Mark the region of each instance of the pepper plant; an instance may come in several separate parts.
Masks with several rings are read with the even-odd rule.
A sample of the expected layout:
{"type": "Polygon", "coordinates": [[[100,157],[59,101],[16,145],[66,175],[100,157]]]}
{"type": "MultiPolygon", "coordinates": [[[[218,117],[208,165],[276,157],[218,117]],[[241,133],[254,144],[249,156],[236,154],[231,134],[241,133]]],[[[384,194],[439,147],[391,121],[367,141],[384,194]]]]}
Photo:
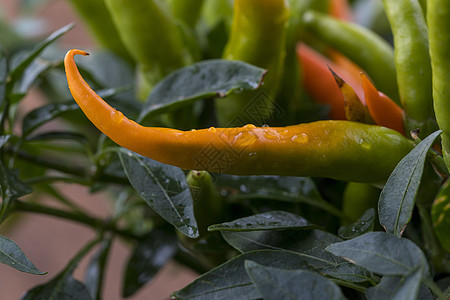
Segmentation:
{"type": "MultiPolygon", "coordinates": [[[[101,47],[89,51],[62,49],[54,42],[74,25],[65,26],[24,54],[6,46],[0,49],[0,222],[15,214],[31,212],[67,219],[93,228],[97,238],[83,247],[60,274],[24,293],[23,299],[102,299],[104,269],[113,239],[125,239],[133,250],[123,275],[123,297],[131,296],[156,275],[167,261],[174,259],[200,273],[198,278],[183,289],[172,292],[175,299],[450,299],[449,111],[447,104],[450,100],[450,0],[417,0],[354,1],[353,6],[344,0],[69,1],[84,20],[101,47]],[[53,183],[61,181],[90,187],[92,192],[113,191],[114,214],[106,220],[95,219],[63,197],[56,197],[66,208],[45,205],[23,197],[31,193],[56,194],[53,183]],[[34,83],[48,96],[48,103],[19,118],[16,108],[34,83]],[[89,265],[85,283],[71,277],[78,263],[97,245],[101,246],[89,265]],[[65,120],[68,129],[42,132],[42,126],[53,119],[65,120]]],[[[47,277],[20,250],[20,245],[5,237],[0,237],[0,261],[20,271],[47,277]]]]}

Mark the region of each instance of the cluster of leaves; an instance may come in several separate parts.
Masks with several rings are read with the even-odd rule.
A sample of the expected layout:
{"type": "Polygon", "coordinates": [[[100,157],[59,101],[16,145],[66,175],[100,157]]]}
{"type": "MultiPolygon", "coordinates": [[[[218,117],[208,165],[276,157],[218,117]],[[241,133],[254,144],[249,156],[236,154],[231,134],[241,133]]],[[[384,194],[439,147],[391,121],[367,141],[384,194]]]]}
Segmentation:
{"type": "MultiPolygon", "coordinates": [[[[41,213],[85,224],[97,232],[97,237],[82,248],[61,273],[27,292],[22,299],[62,299],[67,295],[75,299],[101,299],[104,272],[112,241],[116,238],[126,239],[134,246],[124,274],[123,296],[130,296],[151,280],[167,261],[174,259],[204,274],[185,288],[172,294],[176,299],[253,299],[316,298],[333,299],[354,298],[383,299],[444,299],[450,295],[450,271],[448,226],[433,228],[431,219],[449,219],[447,206],[450,192],[447,184],[442,187],[432,215],[428,215],[430,203],[435,199],[440,185],[430,173],[429,150],[441,132],[436,132],[421,142],[399,164],[380,193],[378,208],[369,208],[356,222],[348,222],[348,217],[340,210],[345,183],[331,180],[275,176],[238,176],[214,175],[213,188],[219,192],[216,200],[225,204],[215,223],[203,224],[199,221],[211,211],[202,210],[183,170],[154,161],[118,147],[91,127],[68,94],[62,68],[63,53],[53,45],[55,41],[73,26],[69,25],[53,33],[44,41],[25,51],[0,52],[0,173],[1,199],[0,222],[19,212],[41,213]],[[94,191],[113,190],[114,215],[106,220],[94,218],[60,194],[53,184],[61,181],[88,186],[94,191]],[[18,105],[35,82],[51,101],[20,118],[18,105]],[[95,245],[100,245],[88,266],[84,282],[74,279],[72,274],[79,262],[95,245]],[[22,197],[33,192],[48,195],[65,205],[66,209],[57,209],[22,197]],[[60,131],[48,131],[42,126],[55,119],[64,120],[60,131]],[[201,233],[206,224],[209,233],[201,233]]],[[[204,61],[176,71],[165,78],[154,88],[146,104],[142,104],[133,98],[132,69],[112,54],[101,53],[81,67],[83,74],[108,102],[130,116],[144,122],[155,121],[160,115],[194,103],[206,103],[216,97],[225,97],[234,91],[257,89],[265,71],[245,63],[220,60],[204,61]]],[[[0,262],[30,274],[43,275],[12,240],[0,236],[0,262]]]]}

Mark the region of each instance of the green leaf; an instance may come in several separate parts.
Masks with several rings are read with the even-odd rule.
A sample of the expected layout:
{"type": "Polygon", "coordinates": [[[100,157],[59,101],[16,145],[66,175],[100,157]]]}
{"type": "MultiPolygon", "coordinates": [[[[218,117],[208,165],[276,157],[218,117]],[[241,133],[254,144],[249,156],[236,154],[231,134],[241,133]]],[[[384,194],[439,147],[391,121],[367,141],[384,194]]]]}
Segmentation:
{"type": "Polygon", "coordinates": [[[447,180],[439,192],[435,200],[432,205],[431,213],[433,225],[434,230],[439,241],[443,248],[448,252],[450,252],[450,180],[447,180]]]}
{"type": "Polygon", "coordinates": [[[17,172],[6,168],[0,159],[0,179],[1,195],[0,195],[2,199],[0,213],[0,223],[5,217],[5,215],[11,203],[17,199],[32,192],[32,188],[20,181],[17,175],[17,172]]]}
{"type": "Polygon", "coordinates": [[[351,239],[373,230],[375,219],[375,208],[370,208],[362,215],[358,221],[352,224],[339,228],[338,234],[341,238],[346,239],[351,239]]]}
{"type": "Polygon", "coordinates": [[[40,55],[42,51],[55,41],[74,27],[73,23],[65,26],[57,30],[51,34],[43,41],[38,44],[28,53],[19,58],[14,67],[9,74],[12,81],[14,82],[24,73],[26,68],[40,55]]]}
{"type": "Polygon", "coordinates": [[[39,275],[44,275],[48,272],[43,272],[38,269],[27,257],[19,247],[16,243],[6,237],[0,236],[0,262],[7,265],[12,267],[20,271],[32,274],[39,275]]]}
{"type": "Polygon", "coordinates": [[[8,64],[5,53],[0,44],[0,108],[1,108],[4,102],[6,94],[6,83],[8,75],[8,64]]]}
{"type": "Polygon", "coordinates": [[[102,300],[102,288],[104,279],[105,269],[107,261],[108,256],[111,250],[112,238],[106,238],[102,243],[100,247],[91,259],[86,269],[85,274],[86,289],[88,290],[90,295],[92,299],[102,300]]]}
{"type": "Polygon", "coordinates": [[[84,300],[88,300],[92,299],[84,283],[81,282],[75,279],[71,276],[65,276],[61,277],[58,277],[51,281],[45,284],[36,287],[27,292],[22,296],[21,300],[47,300],[51,299],[58,300],[78,300],[82,299],[84,300]]]}
{"type": "Polygon", "coordinates": [[[272,176],[245,176],[221,175],[217,177],[216,185],[229,192],[231,200],[236,200],[258,198],[298,203],[304,203],[324,210],[339,217],[343,214],[337,209],[322,198],[314,183],[310,178],[304,177],[272,176]]]}
{"type": "Polygon", "coordinates": [[[179,168],[161,163],[139,155],[128,150],[121,148],[118,153],[125,172],[131,184],[152,209],[168,222],[188,237],[195,238],[199,236],[197,224],[194,215],[193,201],[187,181],[184,172],[179,168]]]}
{"type": "Polygon", "coordinates": [[[350,282],[358,283],[372,280],[374,274],[362,268],[355,268],[354,264],[347,262],[345,262],[338,265],[322,269],[320,272],[324,275],[350,282]]]}
{"type": "Polygon", "coordinates": [[[52,132],[47,132],[27,137],[26,141],[40,141],[63,140],[76,141],[81,143],[82,144],[86,144],[89,142],[87,137],[84,135],[80,134],[76,132],[60,131],[50,131],[52,132]]]}
{"type": "Polygon", "coordinates": [[[52,63],[48,61],[44,60],[34,60],[30,65],[25,68],[24,72],[22,77],[15,82],[12,93],[10,96],[12,103],[15,103],[22,99],[25,96],[36,80],[41,75],[52,67],[52,63]]]}
{"type": "Polygon", "coordinates": [[[1,136],[0,137],[0,148],[2,148],[9,140],[12,136],[13,135],[3,135],[1,136]]]}
{"type": "Polygon", "coordinates": [[[400,161],[389,178],[381,193],[378,208],[380,224],[384,227],[386,231],[400,237],[410,220],[415,201],[416,196],[421,180],[427,153],[431,146],[442,131],[436,131],[425,139],[400,161]]]}
{"type": "Polygon", "coordinates": [[[202,61],[186,67],[177,70],[168,75],[154,87],[144,108],[139,118],[140,121],[151,118],[162,113],[165,113],[202,99],[218,97],[225,97],[234,91],[253,90],[257,89],[260,85],[266,71],[262,69],[240,61],[233,61],[217,59],[202,61]]]}
{"type": "Polygon", "coordinates": [[[342,257],[353,263],[362,267],[374,273],[385,275],[406,275],[420,267],[423,272],[428,274],[428,267],[426,259],[421,249],[411,241],[406,239],[397,237],[391,234],[382,232],[371,232],[350,240],[333,244],[327,247],[325,250],[342,257]]]}
{"type": "Polygon", "coordinates": [[[245,263],[246,271],[259,292],[264,299],[290,299],[294,300],[299,299],[322,299],[326,300],[333,299],[345,299],[339,287],[335,283],[324,278],[316,273],[306,270],[287,270],[264,266],[252,261],[248,260],[245,263]]]}
{"type": "Polygon", "coordinates": [[[406,277],[398,276],[383,276],[380,283],[376,286],[367,289],[365,295],[367,300],[390,299],[400,300],[401,299],[409,300],[409,299],[432,300],[433,298],[431,293],[424,285],[420,285],[420,269],[414,271],[406,277]]]}
{"type": "Polygon", "coordinates": [[[256,250],[268,249],[272,249],[293,251],[303,255],[305,259],[312,267],[320,269],[338,265],[346,261],[323,250],[333,243],[342,241],[341,239],[327,232],[316,230],[309,231],[287,230],[276,231],[261,231],[239,232],[231,232],[225,231],[221,232],[225,240],[236,249],[243,253],[256,250]]]}
{"type": "Polygon", "coordinates": [[[128,297],[132,295],[153,278],[166,263],[169,260],[174,256],[177,250],[177,242],[174,236],[158,230],[153,230],[148,236],[145,241],[140,242],[135,248],[132,255],[128,261],[124,277],[123,294],[124,297],[128,297]]]}
{"type": "Polygon", "coordinates": [[[284,269],[308,269],[307,264],[302,257],[296,254],[282,251],[266,250],[256,251],[243,254],[236,257],[202,275],[193,282],[181,290],[174,293],[173,295],[176,299],[191,300],[231,299],[236,300],[259,299],[261,296],[249,278],[244,266],[245,260],[250,260],[270,267],[274,267],[284,269]]]}
{"type": "Polygon", "coordinates": [[[242,218],[229,222],[213,225],[208,227],[208,231],[255,231],[266,230],[289,229],[310,229],[318,227],[310,223],[302,217],[285,211],[273,211],[242,218]]]}

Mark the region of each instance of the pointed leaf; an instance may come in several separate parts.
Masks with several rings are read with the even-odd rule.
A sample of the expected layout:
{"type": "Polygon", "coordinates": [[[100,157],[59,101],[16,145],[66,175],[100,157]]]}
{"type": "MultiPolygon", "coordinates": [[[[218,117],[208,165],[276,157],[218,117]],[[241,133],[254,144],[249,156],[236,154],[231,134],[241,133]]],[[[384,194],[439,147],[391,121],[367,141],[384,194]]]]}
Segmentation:
{"type": "Polygon", "coordinates": [[[10,75],[12,81],[14,81],[22,75],[25,70],[41,53],[46,48],[56,40],[73,28],[75,24],[69,24],[61,28],[50,34],[48,38],[38,44],[28,53],[19,58],[13,69],[11,70],[10,75]]]}
{"type": "Polygon", "coordinates": [[[315,226],[302,217],[285,211],[273,211],[242,218],[229,222],[209,226],[208,231],[253,231],[268,230],[291,229],[311,229],[318,226],[315,226]]]}
{"type": "Polygon", "coordinates": [[[303,177],[267,176],[245,176],[221,175],[217,177],[217,186],[224,188],[225,191],[230,191],[230,198],[233,200],[259,198],[298,203],[304,203],[312,206],[317,207],[337,216],[341,216],[341,212],[322,198],[314,183],[311,178],[303,177]]]}
{"type": "Polygon", "coordinates": [[[326,300],[331,299],[345,299],[338,285],[313,272],[305,270],[287,270],[263,266],[253,261],[247,260],[245,264],[246,271],[259,292],[264,299],[322,299],[326,300]]]}
{"type": "Polygon", "coordinates": [[[48,273],[39,270],[27,257],[19,247],[18,245],[11,240],[5,237],[0,236],[0,262],[4,264],[8,265],[20,271],[32,274],[39,275],[43,275],[48,273]]]}
{"type": "Polygon", "coordinates": [[[1,136],[0,137],[0,148],[2,148],[9,140],[12,136],[13,135],[3,135],[1,136]]]}
{"type": "Polygon", "coordinates": [[[443,248],[448,252],[450,252],[450,182],[448,179],[441,189],[438,195],[432,205],[431,213],[434,230],[439,241],[443,248]]]}
{"type": "Polygon", "coordinates": [[[372,208],[370,208],[362,215],[358,221],[352,224],[339,228],[338,234],[341,238],[346,239],[351,239],[373,230],[375,219],[375,210],[372,208]]]}
{"type": "Polygon", "coordinates": [[[101,246],[93,256],[90,261],[86,269],[85,274],[86,289],[88,290],[90,295],[92,299],[102,299],[102,287],[103,285],[106,262],[111,248],[112,239],[108,238],[102,242],[101,246]]]}
{"type": "Polygon", "coordinates": [[[152,279],[165,264],[169,260],[174,256],[177,250],[177,244],[176,240],[173,236],[158,230],[155,230],[151,232],[146,240],[139,243],[134,250],[132,255],[128,261],[125,273],[123,291],[123,296],[128,297],[132,295],[152,279]]]}
{"type": "Polygon", "coordinates": [[[231,232],[225,231],[221,232],[225,240],[236,249],[243,253],[256,250],[269,249],[287,250],[296,252],[303,256],[306,261],[313,267],[318,269],[336,266],[344,262],[344,260],[323,250],[329,245],[342,241],[341,239],[327,232],[316,230],[308,231],[286,230],[281,231],[261,231],[239,232],[231,232]]]}
{"type": "Polygon", "coordinates": [[[81,282],[75,279],[71,276],[65,276],[63,277],[58,277],[54,280],[42,285],[40,285],[32,289],[22,296],[21,300],[46,300],[51,299],[78,300],[82,299],[84,300],[88,300],[92,299],[85,285],[81,282]]]}
{"type": "Polygon", "coordinates": [[[261,298],[258,292],[248,276],[244,266],[245,260],[250,260],[271,267],[275,267],[283,269],[307,269],[308,267],[303,258],[297,254],[283,251],[263,250],[261,251],[255,251],[243,254],[234,258],[202,275],[193,282],[181,290],[174,293],[173,295],[176,299],[191,300],[208,300],[212,299],[219,300],[221,299],[226,300],[230,299],[237,300],[257,299],[261,298]]]}
{"type": "Polygon", "coordinates": [[[12,103],[15,103],[22,99],[25,96],[36,80],[41,75],[52,67],[52,63],[48,61],[44,60],[33,60],[29,66],[25,68],[23,76],[21,76],[19,80],[16,81],[11,95],[10,96],[12,103]]]}
{"type": "Polygon", "coordinates": [[[262,69],[240,61],[234,61],[217,59],[202,61],[175,71],[167,76],[154,87],[142,112],[138,120],[148,119],[154,116],[180,107],[192,103],[197,100],[216,97],[224,97],[237,90],[241,91],[246,90],[254,90],[259,87],[266,71],[262,69]]]}
{"type": "Polygon", "coordinates": [[[421,180],[427,153],[431,146],[442,131],[437,131],[426,138],[407,155],[403,158],[393,171],[381,193],[378,208],[380,222],[387,232],[391,233],[397,236],[401,236],[407,224],[409,223],[414,205],[416,196],[421,180]]]}
{"type": "Polygon", "coordinates": [[[183,171],[176,167],[160,163],[122,148],[118,153],[125,172],[131,184],[151,208],[163,218],[174,226],[181,232],[187,236],[195,239],[199,235],[197,224],[194,215],[193,200],[183,171]]]}
{"type": "Polygon", "coordinates": [[[330,245],[325,249],[328,251],[368,270],[374,273],[385,275],[406,275],[413,271],[419,267],[428,275],[428,267],[425,256],[419,247],[409,240],[397,237],[391,234],[380,232],[371,232],[350,240],[330,245]]]}

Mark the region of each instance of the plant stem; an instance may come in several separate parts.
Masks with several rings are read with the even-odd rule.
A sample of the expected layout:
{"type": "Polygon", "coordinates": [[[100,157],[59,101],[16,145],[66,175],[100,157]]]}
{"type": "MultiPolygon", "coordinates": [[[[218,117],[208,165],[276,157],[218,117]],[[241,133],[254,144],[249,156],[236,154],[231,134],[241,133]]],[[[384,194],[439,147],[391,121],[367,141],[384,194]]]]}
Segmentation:
{"type": "Polygon", "coordinates": [[[444,293],[442,291],[436,284],[433,280],[426,278],[425,277],[422,281],[431,291],[437,298],[439,300],[446,300],[445,297],[444,293]]]}
{"type": "Polygon", "coordinates": [[[56,217],[74,221],[91,227],[95,229],[101,229],[104,231],[109,231],[113,233],[121,236],[128,239],[140,240],[142,236],[139,236],[129,231],[120,229],[114,226],[113,222],[105,222],[104,220],[92,217],[85,213],[76,213],[50,207],[34,203],[24,202],[19,200],[15,200],[13,204],[12,209],[17,211],[26,212],[32,212],[56,217]]]}

